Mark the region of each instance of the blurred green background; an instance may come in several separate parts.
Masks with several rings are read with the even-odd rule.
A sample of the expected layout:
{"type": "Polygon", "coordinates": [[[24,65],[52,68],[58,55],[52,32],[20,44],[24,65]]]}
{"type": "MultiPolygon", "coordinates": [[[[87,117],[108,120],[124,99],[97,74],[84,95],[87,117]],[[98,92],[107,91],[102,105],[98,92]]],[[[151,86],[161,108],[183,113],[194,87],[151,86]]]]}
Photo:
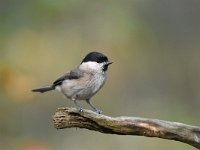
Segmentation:
{"type": "MultiPolygon", "coordinates": [[[[101,109],[104,114],[112,116],[133,116],[153,118],[180,122],[200,126],[200,19],[200,0],[117,0],[113,1],[105,0],[78,0],[0,0],[0,121],[0,149],[9,150],[100,150],[104,149],[127,150],[152,150],[159,149],[166,150],[171,149],[192,150],[196,148],[182,143],[154,138],[149,138],[133,136],[127,136],[107,135],[83,129],[73,129],[57,130],[53,128],[52,117],[57,107],[74,106],[72,102],[63,98],[59,92],[51,92],[43,94],[31,93],[31,89],[52,82],[65,72],[77,66],[85,55],[91,51],[99,51],[107,55],[114,63],[110,66],[108,80],[103,89],[93,97],[93,103],[101,109]]],[[[84,103],[80,103],[85,108],[90,108],[84,103]]]]}

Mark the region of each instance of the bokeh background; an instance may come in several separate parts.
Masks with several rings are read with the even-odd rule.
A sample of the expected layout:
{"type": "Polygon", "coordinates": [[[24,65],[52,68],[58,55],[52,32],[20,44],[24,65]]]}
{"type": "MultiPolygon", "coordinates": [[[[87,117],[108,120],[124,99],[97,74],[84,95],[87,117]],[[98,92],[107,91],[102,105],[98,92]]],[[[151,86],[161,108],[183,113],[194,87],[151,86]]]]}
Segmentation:
{"type": "MultiPolygon", "coordinates": [[[[93,99],[93,103],[101,109],[104,114],[112,116],[133,116],[153,118],[180,122],[200,126],[200,15],[200,0],[117,0],[113,1],[105,0],[78,0],[0,0],[0,149],[9,150],[100,150],[104,149],[127,150],[152,150],[159,149],[166,150],[171,149],[192,150],[196,148],[182,143],[154,138],[150,138],[131,136],[106,135],[84,129],[73,129],[57,130],[53,128],[52,117],[57,107],[74,106],[72,102],[63,98],[59,92],[51,92],[43,94],[31,93],[31,89],[54,81],[58,77],[67,71],[79,65],[81,59],[90,51],[99,51],[106,54],[114,63],[110,66],[108,80],[104,87],[93,99]]],[[[80,103],[85,108],[90,108],[84,103],[80,103]]]]}

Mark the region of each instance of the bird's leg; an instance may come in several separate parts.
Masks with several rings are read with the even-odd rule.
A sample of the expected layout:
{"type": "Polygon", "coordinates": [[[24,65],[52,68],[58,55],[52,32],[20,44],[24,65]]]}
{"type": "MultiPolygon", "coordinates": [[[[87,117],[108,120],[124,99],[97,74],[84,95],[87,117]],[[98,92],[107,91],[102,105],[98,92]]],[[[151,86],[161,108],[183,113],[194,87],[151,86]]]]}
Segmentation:
{"type": "Polygon", "coordinates": [[[99,114],[103,113],[102,112],[102,111],[98,109],[93,105],[92,104],[90,101],[90,99],[86,99],[86,101],[95,111],[96,112],[99,114]]]}
{"type": "Polygon", "coordinates": [[[79,104],[78,104],[76,99],[72,99],[78,111],[81,113],[83,112],[83,110],[79,104]]]}

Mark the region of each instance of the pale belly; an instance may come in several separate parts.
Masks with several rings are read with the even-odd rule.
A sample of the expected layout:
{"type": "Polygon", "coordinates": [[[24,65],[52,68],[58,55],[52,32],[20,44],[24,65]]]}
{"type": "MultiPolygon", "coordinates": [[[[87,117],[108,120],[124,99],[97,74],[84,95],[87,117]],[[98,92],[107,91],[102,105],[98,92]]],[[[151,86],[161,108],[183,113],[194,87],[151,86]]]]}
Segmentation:
{"type": "Polygon", "coordinates": [[[84,80],[84,82],[82,82],[79,80],[68,80],[64,81],[62,85],[61,86],[59,91],[60,91],[68,98],[74,100],[72,99],[83,100],[89,99],[99,91],[104,84],[106,79],[106,76],[103,76],[97,75],[87,80],[84,80]]]}

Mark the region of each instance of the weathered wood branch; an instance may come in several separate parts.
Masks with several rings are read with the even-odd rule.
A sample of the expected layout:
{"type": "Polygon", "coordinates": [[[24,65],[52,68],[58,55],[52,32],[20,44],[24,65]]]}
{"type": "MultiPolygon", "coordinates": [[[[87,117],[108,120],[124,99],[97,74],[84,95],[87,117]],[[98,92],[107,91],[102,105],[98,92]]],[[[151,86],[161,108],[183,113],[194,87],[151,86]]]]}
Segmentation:
{"type": "Polygon", "coordinates": [[[182,123],[172,122],[155,119],[151,119],[134,117],[111,117],[99,114],[89,110],[83,110],[83,113],[79,113],[75,108],[58,108],[53,118],[54,123],[54,127],[58,129],[77,127],[97,131],[104,133],[112,134],[127,135],[134,135],[150,137],[154,137],[166,139],[179,141],[193,146],[200,149],[200,127],[187,125],[182,123]]]}

